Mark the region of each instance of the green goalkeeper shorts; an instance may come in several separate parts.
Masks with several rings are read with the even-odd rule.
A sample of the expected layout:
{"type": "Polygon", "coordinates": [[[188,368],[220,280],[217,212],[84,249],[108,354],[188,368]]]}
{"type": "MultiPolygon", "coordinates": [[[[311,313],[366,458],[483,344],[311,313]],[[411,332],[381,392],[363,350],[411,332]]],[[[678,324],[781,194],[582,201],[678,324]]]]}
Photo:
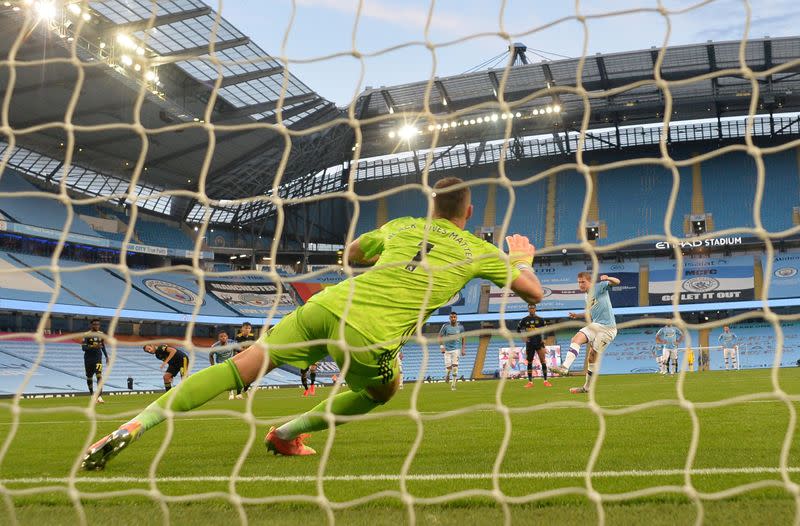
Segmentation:
{"type": "Polygon", "coordinates": [[[270,361],[277,366],[287,364],[303,369],[321,360],[328,355],[333,358],[344,375],[349,387],[355,391],[372,386],[377,386],[391,383],[398,374],[398,363],[397,356],[399,349],[374,348],[372,342],[350,326],[344,324],[344,340],[347,345],[344,349],[337,343],[331,342],[309,343],[315,340],[340,340],[340,319],[331,312],[315,303],[309,303],[300,307],[284,318],[259,340],[266,345],[270,361]]]}

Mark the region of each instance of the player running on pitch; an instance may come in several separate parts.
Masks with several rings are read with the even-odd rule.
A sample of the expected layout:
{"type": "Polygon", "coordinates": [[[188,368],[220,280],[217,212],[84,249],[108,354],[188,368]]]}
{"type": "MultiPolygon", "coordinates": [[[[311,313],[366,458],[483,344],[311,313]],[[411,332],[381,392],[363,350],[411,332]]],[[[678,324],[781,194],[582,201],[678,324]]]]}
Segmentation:
{"type": "Polygon", "coordinates": [[[681,330],[669,323],[657,331],[656,338],[656,342],[662,346],[662,354],[660,364],[660,372],[663,376],[669,373],[669,366],[671,360],[674,365],[674,370],[673,374],[678,372],[678,345],[683,339],[683,334],[681,330]]]}
{"type": "Polygon", "coordinates": [[[109,360],[100,326],[100,319],[92,319],[90,322],[90,331],[84,334],[82,345],[82,349],[84,353],[84,365],[87,384],[90,396],[94,394],[93,383],[95,375],[98,388],[98,396],[95,403],[101,404],[105,402],[102,397],[102,375],[103,367],[102,358],[104,355],[107,365],[109,360]]]}
{"type": "MultiPolygon", "coordinates": [[[[508,264],[499,249],[463,229],[473,212],[469,188],[457,177],[441,179],[434,187],[432,219],[406,217],[393,220],[376,230],[362,235],[347,247],[348,261],[359,264],[376,264],[377,268],[367,271],[312,296],[308,302],[284,318],[255,344],[225,363],[207,368],[190,377],[172,392],[162,396],[134,418],[90,447],[82,463],[83,469],[100,469],[126,446],[166,418],[165,408],[180,412],[201,406],[221,393],[252,383],[279,365],[287,364],[303,369],[330,354],[339,366],[351,390],[339,393],[330,403],[332,415],[359,415],[367,413],[389,401],[396,392],[398,381],[396,357],[403,344],[435,310],[445,305],[472,278],[485,278],[500,286],[507,285],[526,302],[537,303],[543,296],[542,288],[531,267],[535,249],[525,236],[515,235],[505,238],[509,248],[508,264]],[[295,344],[316,340],[332,340],[326,343],[299,347],[295,344]],[[348,346],[341,348],[338,341],[343,338],[348,346]]],[[[264,440],[268,450],[286,455],[310,455],[316,452],[304,443],[310,432],[328,429],[329,423],[325,417],[328,401],[324,401],[308,412],[268,432],[264,440]]]]}
{"type": "Polygon", "coordinates": [[[465,348],[466,340],[464,336],[465,330],[462,324],[458,323],[457,313],[451,312],[449,316],[449,323],[443,324],[439,332],[438,339],[440,346],[440,350],[444,358],[444,363],[446,371],[445,382],[450,382],[451,390],[455,390],[458,377],[459,356],[466,356],[466,352],[465,348]]]}
{"type": "MultiPolygon", "coordinates": [[[[580,290],[585,293],[589,310],[588,325],[580,329],[571,340],[570,347],[562,366],[552,366],[552,370],[562,375],[568,375],[570,367],[579,353],[581,345],[587,344],[588,356],[588,364],[585,383],[582,387],[570,388],[572,394],[587,393],[595,371],[597,356],[604,351],[617,335],[617,329],[609,294],[609,288],[620,284],[619,279],[605,275],[601,275],[598,282],[592,286],[591,279],[591,273],[586,271],[578,273],[578,285],[580,290]]],[[[570,312],[569,317],[573,319],[585,318],[585,313],[576,313],[570,312]]]]}
{"type": "Polygon", "coordinates": [[[526,346],[527,372],[528,382],[525,386],[527,389],[533,387],[533,358],[538,355],[541,366],[544,387],[551,387],[552,385],[548,380],[547,371],[546,348],[544,342],[545,334],[536,331],[546,326],[547,322],[536,314],[536,305],[531,303],[528,307],[528,316],[524,317],[518,322],[517,329],[517,333],[532,333],[525,338],[526,346]]]}

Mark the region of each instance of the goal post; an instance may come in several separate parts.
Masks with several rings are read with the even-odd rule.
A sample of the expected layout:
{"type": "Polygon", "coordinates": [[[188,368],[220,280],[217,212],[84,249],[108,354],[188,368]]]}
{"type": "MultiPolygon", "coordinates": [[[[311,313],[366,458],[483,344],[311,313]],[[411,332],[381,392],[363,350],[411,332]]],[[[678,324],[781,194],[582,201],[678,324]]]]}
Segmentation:
{"type": "MultiPolygon", "coordinates": [[[[708,503],[753,491],[783,489],[791,505],[800,503],[800,491],[791,474],[789,447],[795,429],[781,430],[784,451],[765,471],[743,472],[758,478],[740,479],[722,491],[708,492],[695,477],[703,404],[689,400],[681,380],[667,395],[641,404],[609,405],[595,378],[587,389],[569,375],[558,379],[549,394],[536,398],[511,391],[521,382],[506,382],[507,377],[524,374],[524,348],[513,346],[513,318],[527,306],[510,306],[509,286],[516,271],[531,271],[527,261],[514,261],[505,253],[504,236],[516,233],[540,238],[536,261],[547,260],[547,266],[565,259],[565,268],[582,258],[595,283],[606,272],[612,276],[630,247],[660,245],[677,270],[648,291],[641,289],[620,330],[642,327],[649,312],[679,320],[682,300],[734,301],[743,278],[732,273],[719,279],[701,273],[682,291],[681,271],[688,259],[680,247],[686,241],[679,216],[693,217],[703,198],[686,198],[693,189],[702,190],[700,163],[731,153],[746,155],[753,162],[752,221],[721,233],[741,235],[742,230],[763,243],[766,283],[747,287],[751,313],[756,310],[779,329],[782,314],[772,311],[767,300],[776,242],[795,231],[764,228],[761,208],[767,208],[764,156],[778,152],[790,153],[800,142],[767,143],[796,122],[777,126],[772,115],[792,92],[776,79],[800,68],[800,53],[763,44],[763,64],[749,59],[760,51],[749,44],[750,3],[742,20],[744,38],[717,48],[714,42],[668,52],[673,18],[714,14],[728,23],[729,3],[699,1],[678,7],[640,0],[638,5],[618,12],[599,3],[588,10],[580,2],[569,4],[569,14],[548,21],[531,12],[532,24],[516,33],[507,30],[506,9],[514,2],[476,2],[496,6],[492,17],[450,20],[432,3],[420,12],[397,0],[393,12],[379,1],[290,1],[293,10],[310,5],[321,10],[354,5],[352,25],[344,30],[332,22],[328,30],[352,35],[352,48],[313,57],[287,57],[287,43],[295,30],[295,11],[289,17],[279,58],[269,57],[218,13],[201,2],[15,0],[0,6],[0,21],[16,32],[0,60],[8,87],[0,94],[0,172],[13,167],[51,191],[1,192],[0,199],[30,199],[35,193],[64,208],[67,219],[58,228],[46,265],[18,267],[6,260],[0,274],[40,277],[46,307],[32,335],[38,350],[20,388],[0,404],[8,415],[0,429],[0,523],[17,524],[17,516],[43,495],[62,491],[81,524],[94,522],[88,510],[121,497],[149,499],[152,521],[167,524],[182,522],[178,514],[170,515],[169,506],[190,502],[198,507],[216,498],[233,508],[229,521],[244,524],[264,522],[258,514],[272,506],[295,512],[295,507],[310,506],[319,515],[305,521],[324,520],[332,524],[367,505],[376,523],[387,500],[409,524],[440,522],[429,509],[441,505],[447,514],[457,515],[462,502],[488,501],[497,507],[492,518],[471,518],[475,523],[493,521],[509,526],[514,506],[586,499],[598,524],[606,524],[606,506],[659,498],[692,511],[701,524],[708,503]],[[509,345],[499,350],[497,383],[491,397],[445,397],[422,379],[441,369],[437,342],[422,333],[430,305],[420,303],[415,322],[380,363],[384,381],[398,344],[412,341],[422,348],[418,381],[406,384],[403,400],[372,399],[368,388],[356,392],[358,411],[334,413],[333,395],[348,393],[347,371],[360,366],[349,349],[322,414],[328,425],[312,443],[320,455],[307,459],[254,459],[255,445],[269,426],[285,424],[289,416],[256,410],[256,397],[277,395],[252,389],[243,405],[198,407],[190,414],[199,420],[219,421],[219,430],[240,425],[242,442],[219,444],[213,476],[203,471],[206,458],[191,458],[193,472],[181,479],[167,471],[168,451],[194,442],[184,414],[169,408],[162,435],[153,432],[131,447],[150,442],[151,456],[140,455],[139,476],[78,472],[87,447],[137,411],[113,414],[108,405],[97,407],[100,389],[91,397],[60,402],[72,420],[58,430],[68,429],[84,443],[65,450],[75,460],[51,479],[27,468],[9,472],[15,456],[39,454],[30,431],[58,409],[31,406],[21,398],[45,363],[45,329],[65,294],[63,284],[80,271],[118,271],[124,292],[113,306],[107,337],[110,341],[107,379],[130,361],[120,351],[116,331],[129,298],[141,288],[138,278],[161,271],[190,273],[195,289],[162,287],[170,298],[184,298],[181,310],[165,304],[186,322],[183,337],[172,341],[185,346],[192,360],[208,360],[192,342],[194,328],[215,296],[214,280],[248,277],[258,272],[271,289],[234,294],[243,303],[267,306],[260,314],[265,326],[292,315],[280,308],[280,296],[294,306],[287,288],[307,273],[312,234],[342,230],[343,248],[338,263],[329,267],[346,279],[369,272],[360,266],[383,251],[384,239],[372,243],[379,247],[351,265],[358,224],[371,210],[377,221],[405,216],[426,217],[425,227],[417,230],[434,233],[434,184],[445,174],[463,176],[478,211],[467,227],[504,251],[484,254],[503,261],[506,286],[499,293],[452,299],[454,309],[474,302],[473,316],[495,314],[493,327],[470,330],[468,336],[500,337],[509,345]],[[435,68],[420,67],[418,80],[394,90],[375,78],[379,86],[340,109],[302,84],[287,72],[317,62],[356,59],[364,81],[369,64],[411,47],[432,56],[435,68]],[[671,482],[643,478],[637,464],[629,471],[603,469],[614,462],[615,427],[649,409],[680,411],[693,431],[677,451],[678,464],[659,471],[661,455],[646,467],[671,482]],[[137,209],[169,216],[173,206],[188,208],[181,218],[199,233],[190,254],[191,264],[139,269],[125,256],[137,244],[137,209]],[[78,206],[125,204],[129,212],[118,261],[93,264],[61,259],[78,206]],[[264,239],[269,255],[259,269],[218,271],[202,261],[202,238],[217,225],[239,221],[272,226],[273,239],[264,239]],[[655,36],[658,46],[627,57],[620,53],[596,56],[588,49],[589,35],[593,26],[615,22],[629,29],[629,17],[637,14],[664,18],[665,33],[655,36]],[[59,79],[60,108],[50,108],[47,123],[30,115],[22,117],[13,100],[41,92],[38,81],[23,85],[15,81],[26,69],[56,66],[81,71],[73,92],[70,83],[59,79]],[[492,64],[491,70],[453,75],[452,82],[439,75],[440,56],[465,42],[489,36],[514,54],[492,64]],[[580,28],[568,40],[585,42],[575,59],[529,63],[516,39],[546,39],[549,30],[564,30],[563,21],[580,28]],[[560,450],[517,472],[503,460],[524,441],[526,451],[558,443],[548,442],[550,429],[534,426],[534,416],[548,411],[554,432],[569,430],[576,449],[588,444],[586,455],[560,450]],[[422,22],[425,31],[396,43],[387,31],[385,47],[364,45],[362,26],[388,18],[403,24],[422,22]],[[136,95],[119,103],[82,106],[89,97],[81,86],[102,76],[106,67],[110,85],[133,86],[136,95]],[[644,211],[643,216],[658,216],[653,232],[635,223],[628,214],[643,198],[633,187],[658,195],[664,207],[644,211]],[[496,431],[488,447],[464,449],[449,444],[436,461],[421,466],[420,458],[451,440],[496,431]],[[598,212],[610,185],[632,192],[619,209],[598,212]],[[204,137],[200,143],[153,155],[171,134],[204,137]],[[707,152],[690,154],[694,158],[677,158],[673,145],[681,141],[702,141],[707,152]],[[709,120],[717,106],[717,120],[677,130],[673,123],[679,109],[692,108],[686,121],[709,120]],[[54,58],[29,42],[57,40],[64,56],[54,58]],[[639,482],[625,486],[596,484],[596,476],[628,477],[639,482]],[[180,166],[195,166],[180,154],[200,152],[191,180],[177,173],[180,166]],[[50,157],[30,161],[37,140],[48,141],[50,157]],[[297,259],[295,276],[279,271],[280,255],[297,259]],[[472,34],[440,39],[441,28],[466,28],[472,34]],[[587,413],[594,421],[573,431],[566,423],[587,413]],[[721,119],[723,103],[740,113],[735,123],[721,119]],[[774,76],[782,94],[761,100],[759,91],[771,89],[774,76]],[[644,172],[642,185],[629,184],[618,175],[644,172]],[[325,203],[312,229],[308,220],[312,204],[325,203]],[[125,159],[111,147],[124,139],[132,151],[125,159]],[[99,27],[105,33],[89,42],[81,30],[99,27]],[[462,417],[482,419],[474,429],[459,428],[462,417]],[[90,135],[100,137],[95,153],[80,141],[90,135]],[[207,25],[193,40],[178,32],[207,25]],[[404,197],[416,193],[424,207],[411,207],[404,197]],[[117,178],[89,168],[98,165],[123,174],[117,178]],[[375,435],[364,436],[352,427],[373,425],[375,435]],[[637,226],[610,240],[616,225],[637,226]],[[278,96],[270,101],[257,101],[254,96],[273,91],[278,96]],[[340,216],[332,202],[347,201],[340,216]],[[363,440],[368,447],[356,450],[353,444],[363,440]],[[169,69],[186,60],[186,70],[169,69]],[[148,167],[148,162],[161,159],[165,164],[148,167]],[[127,114],[127,122],[117,122],[117,114],[127,114]],[[182,495],[172,495],[177,479],[182,495]],[[117,23],[128,33],[114,34],[117,23]],[[371,483],[392,482],[391,489],[371,483]],[[351,422],[343,432],[335,424],[351,422]],[[520,70],[513,63],[523,53],[520,70]]],[[[725,351],[721,346],[680,348],[681,375],[691,361],[697,370],[725,370],[725,351]]],[[[561,309],[591,310],[589,296],[565,279],[546,290],[548,301],[562,301],[561,309]]],[[[715,408],[768,398],[790,406],[793,424],[797,402],[775,382],[770,391],[717,400],[715,408]]],[[[426,302],[438,284],[428,247],[420,242],[417,256],[401,263],[430,277],[426,302]]],[[[690,243],[711,242],[712,215],[685,224],[697,234],[690,243]]],[[[354,295],[349,295],[335,340],[315,340],[314,346],[344,343],[354,295]]],[[[747,347],[736,346],[727,358],[739,370],[747,347]]],[[[560,365],[562,346],[548,346],[547,364],[560,365]]],[[[229,262],[248,257],[255,267],[255,253],[231,255],[229,262]]],[[[307,411],[316,405],[297,399],[297,412],[307,411]]],[[[1,218],[2,230],[14,232],[10,218],[1,218]]],[[[473,265],[472,252],[464,252],[464,266],[473,265]]],[[[649,362],[648,347],[634,349],[649,362]]],[[[63,446],[50,436],[47,447],[63,446]]],[[[666,434],[664,447],[678,440],[666,434]]],[[[579,321],[562,322],[572,331],[579,321]]],[[[388,343],[370,342],[362,350],[388,343]]],[[[45,229],[27,228],[40,237],[45,229]]],[[[290,342],[299,349],[308,342],[290,342]]]]}
{"type": "MultiPolygon", "coordinates": [[[[683,358],[681,363],[689,363],[693,361],[696,371],[729,370],[740,370],[743,366],[741,356],[747,356],[746,346],[736,345],[731,348],[725,348],[722,346],[701,346],[678,349],[683,358]]],[[[745,369],[748,366],[744,364],[745,369]]]]}

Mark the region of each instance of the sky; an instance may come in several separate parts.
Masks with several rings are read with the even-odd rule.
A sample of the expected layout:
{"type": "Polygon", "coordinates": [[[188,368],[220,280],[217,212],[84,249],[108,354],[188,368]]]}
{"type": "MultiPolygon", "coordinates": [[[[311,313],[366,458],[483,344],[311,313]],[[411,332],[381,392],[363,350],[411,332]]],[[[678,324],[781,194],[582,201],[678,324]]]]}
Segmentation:
{"type": "MultiPolygon", "coordinates": [[[[588,55],[645,49],[663,45],[669,28],[669,46],[744,38],[748,5],[751,15],[749,38],[794,36],[800,24],[800,13],[795,0],[669,0],[583,0],[577,13],[575,2],[559,0],[363,0],[223,0],[215,5],[213,0],[205,0],[269,54],[289,58],[291,72],[316,92],[341,106],[345,106],[367,87],[388,86],[426,80],[431,76],[447,76],[463,73],[503,53],[511,42],[522,42],[532,49],[550,52],[549,58],[580,56],[585,48],[588,55]],[[578,14],[586,17],[585,27],[577,18],[578,14]],[[510,35],[507,40],[498,36],[503,31],[510,35]],[[352,56],[355,49],[364,59],[352,56]],[[668,15],[659,12],[659,4],[668,15]]],[[[532,61],[541,59],[529,51],[532,61]]]]}

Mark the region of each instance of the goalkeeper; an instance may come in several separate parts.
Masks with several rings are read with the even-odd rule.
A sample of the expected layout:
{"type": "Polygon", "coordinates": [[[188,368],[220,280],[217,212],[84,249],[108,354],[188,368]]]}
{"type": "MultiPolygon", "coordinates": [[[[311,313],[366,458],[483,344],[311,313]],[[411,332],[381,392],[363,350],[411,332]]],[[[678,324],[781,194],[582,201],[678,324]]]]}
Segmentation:
{"type": "MultiPolygon", "coordinates": [[[[240,389],[282,364],[305,368],[330,354],[341,369],[351,390],[338,394],[331,402],[332,421],[337,425],[343,422],[335,417],[365,414],[390,400],[397,389],[399,381],[397,356],[403,344],[435,310],[443,306],[473,278],[486,278],[500,286],[508,286],[525,301],[536,304],[543,296],[542,288],[531,267],[535,249],[525,236],[515,235],[505,238],[509,248],[509,265],[498,248],[463,230],[473,211],[469,189],[460,178],[451,177],[440,180],[434,187],[432,219],[406,217],[393,220],[376,230],[362,235],[348,246],[349,261],[356,264],[374,264],[378,267],[326,289],[284,318],[255,344],[226,362],[205,369],[187,379],[175,390],[159,398],[133,419],[91,446],[82,463],[83,469],[102,469],[109,460],[134,440],[166,418],[165,410],[188,411],[231,389],[240,389]],[[298,342],[329,341],[297,347],[298,342]],[[343,339],[347,343],[344,348],[337,343],[343,339]]],[[[268,432],[264,440],[268,450],[286,455],[310,455],[316,452],[303,443],[308,433],[329,428],[324,401],[306,413],[268,432]]]]}

